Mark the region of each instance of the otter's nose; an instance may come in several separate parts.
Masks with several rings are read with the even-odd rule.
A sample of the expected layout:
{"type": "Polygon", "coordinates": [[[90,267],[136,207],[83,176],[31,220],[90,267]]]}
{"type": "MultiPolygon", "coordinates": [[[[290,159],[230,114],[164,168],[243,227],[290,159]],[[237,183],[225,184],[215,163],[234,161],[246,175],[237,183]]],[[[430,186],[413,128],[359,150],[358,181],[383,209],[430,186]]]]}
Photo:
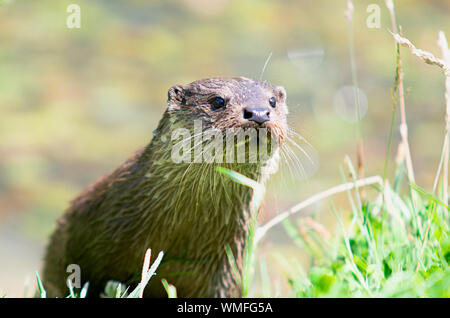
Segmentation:
{"type": "Polygon", "coordinates": [[[262,107],[247,107],[245,108],[244,109],[244,115],[243,113],[244,118],[250,121],[253,121],[261,125],[265,122],[270,120],[270,111],[268,108],[262,107]]]}

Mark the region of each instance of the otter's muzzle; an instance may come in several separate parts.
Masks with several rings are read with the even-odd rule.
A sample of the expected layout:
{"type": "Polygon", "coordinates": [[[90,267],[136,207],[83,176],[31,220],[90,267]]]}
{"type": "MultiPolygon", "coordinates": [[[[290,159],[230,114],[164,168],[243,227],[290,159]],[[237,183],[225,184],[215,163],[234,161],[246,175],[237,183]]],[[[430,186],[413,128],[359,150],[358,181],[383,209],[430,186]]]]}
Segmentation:
{"type": "Polygon", "coordinates": [[[270,120],[270,111],[268,108],[264,107],[246,107],[243,114],[244,118],[250,121],[253,121],[261,125],[265,122],[270,120]]]}

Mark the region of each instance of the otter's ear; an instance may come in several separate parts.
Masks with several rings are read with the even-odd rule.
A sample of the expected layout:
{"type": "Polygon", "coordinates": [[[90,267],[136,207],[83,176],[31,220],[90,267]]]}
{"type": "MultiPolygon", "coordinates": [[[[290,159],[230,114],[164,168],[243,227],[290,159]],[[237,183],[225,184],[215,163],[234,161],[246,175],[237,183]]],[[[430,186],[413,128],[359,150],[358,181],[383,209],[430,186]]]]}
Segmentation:
{"type": "Polygon", "coordinates": [[[274,88],[276,96],[279,98],[280,101],[285,102],[286,100],[286,92],[285,88],[281,86],[278,86],[274,88]]]}
{"type": "Polygon", "coordinates": [[[177,106],[186,104],[185,103],[186,88],[182,85],[175,85],[170,88],[168,92],[168,104],[169,108],[177,107],[177,106]]]}

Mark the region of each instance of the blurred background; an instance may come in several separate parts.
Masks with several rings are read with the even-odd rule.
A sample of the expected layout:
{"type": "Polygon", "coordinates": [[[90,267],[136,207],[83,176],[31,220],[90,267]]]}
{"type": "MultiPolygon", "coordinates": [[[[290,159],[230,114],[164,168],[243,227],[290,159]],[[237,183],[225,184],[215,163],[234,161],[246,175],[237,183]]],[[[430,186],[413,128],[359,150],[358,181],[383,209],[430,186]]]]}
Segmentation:
{"type": "MultiPolygon", "coordinates": [[[[13,297],[31,296],[35,286],[35,272],[40,271],[44,247],[58,217],[68,206],[69,202],[85,186],[121,163],[137,149],[147,144],[166,106],[167,91],[173,84],[185,84],[200,78],[221,76],[226,77],[244,76],[259,79],[264,65],[270,55],[262,79],[287,88],[291,126],[308,140],[317,153],[317,165],[305,179],[287,183],[276,177],[269,185],[260,221],[264,222],[283,210],[315,193],[343,182],[341,171],[346,154],[356,163],[356,127],[353,121],[352,83],[348,26],[344,17],[347,1],[305,0],[186,0],[182,1],[88,0],[0,0],[0,296],[13,297]],[[66,24],[68,5],[77,3],[81,9],[81,28],[69,29],[66,24]]],[[[389,14],[383,1],[355,1],[353,21],[355,56],[361,105],[365,176],[382,174],[392,113],[392,90],[395,72],[395,51],[389,14]],[[370,3],[380,7],[380,28],[370,28],[367,23],[370,3]]],[[[426,189],[431,188],[438,163],[444,135],[444,75],[435,67],[426,65],[403,49],[407,114],[410,142],[417,183],[426,189]]],[[[438,31],[443,30],[450,38],[450,2],[446,0],[396,1],[397,20],[406,36],[418,47],[441,55],[436,43],[438,31]]],[[[259,256],[266,260],[273,286],[283,296],[290,296],[285,275],[290,266],[301,266],[305,271],[312,262],[306,251],[293,245],[281,225],[270,231],[260,245],[259,256]]],[[[345,194],[319,203],[306,211],[333,236],[336,220],[330,208],[331,200],[339,211],[345,212],[345,194]]],[[[397,113],[389,167],[391,177],[399,138],[397,113]]]]}

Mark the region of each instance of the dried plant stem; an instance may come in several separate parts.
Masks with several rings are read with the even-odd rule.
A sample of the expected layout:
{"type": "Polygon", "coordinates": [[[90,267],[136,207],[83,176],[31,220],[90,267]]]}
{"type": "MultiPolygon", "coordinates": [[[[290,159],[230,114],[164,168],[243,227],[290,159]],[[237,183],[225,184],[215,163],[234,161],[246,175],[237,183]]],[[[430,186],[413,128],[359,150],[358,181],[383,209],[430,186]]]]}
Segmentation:
{"type": "MultiPolygon", "coordinates": [[[[151,249],[148,249],[146,252],[144,260],[144,262],[141,275],[141,284],[143,284],[145,278],[150,266],[151,253],[151,249]]],[[[139,293],[139,298],[141,298],[143,297],[144,287],[143,285],[139,293]]]]}
{"type": "Polygon", "coordinates": [[[392,139],[395,122],[395,116],[397,108],[398,102],[397,94],[396,93],[396,89],[393,89],[392,92],[393,105],[391,115],[391,121],[390,125],[388,141],[386,154],[385,156],[385,160],[383,172],[383,179],[386,180],[387,176],[389,159],[391,150],[392,139]]]}
{"type": "Polygon", "coordinates": [[[418,49],[406,38],[395,32],[396,33],[392,33],[392,34],[396,42],[401,45],[410,49],[412,53],[426,63],[431,65],[435,65],[442,69],[448,78],[450,75],[450,66],[445,60],[437,58],[433,54],[429,52],[424,50],[418,49]]]}
{"type": "Polygon", "coordinates": [[[262,81],[263,76],[267,66],[272,56],[272,52],[271,51],[267,59],[266,60],[264,65],[261,71],[259,81],[262,81]]]}
{"type": "Polygon", "coordinates": [[[442,30],[439,34],[438,44],[441,48],[443,60],[436,57],[431,53],[417,48],[407,39],[396,33],[393,34],[394,38],[398,45],[401,45],[409,48],[412,53],[428,64],[435,65],[441,68],[446,76],[445,89],[446,108],[445,123],[445,135],[441,158],[438,169],[437,175],[436,175],[433,187],[434,192],[436,189],[440,173],[442,167],[443,191],[443,196],[444,202],[448,202],[448,173],[449,151],[449,134],[450,126],[449,122],[450,114],[450,57],[447,40],[442,30]]]}
{"type": "Polygon", "coordinates": [[[257,229],[254,240],[257,242],[265,235],[267,231],[276,225],[280,223],[288,217],[295,214],[305,208],[323,199],[338,193],[344,192],[352,189],[366,186],[374,184],[379,184],[381,187],[383,184],[383,180],[379,175],[369,177],[338,185],[331,188],[322,192],[318,193],[299,203],[292,207],[288,210],[281,213],[257,229]]]}
{"type": "MultiPolygon", "coordinates": [[[[404,92],[402,62],[400,54],[400,44],[396,41],[397,55],[396,80],[399,99],[400,113],[400,118],[401,122],[399,127],[401,139],[401,148],[404,155],[404,159],[406,163],[407,173],[409,181],[415,184],[415,179],[411,153],[408,140],[408,130],[406,118],[406,112],[404,92]]],[[[398,33],[398,30],[395,15],[394,5],[392,0],[386,0],[386,5],[390,13],[391,20],[392,26],[394,33],[398,33]]],[[[413,202],[417,202],[417,195],[410,187],[410,191],[413,199],[413,202]]]]}
{"type": "MultiPolygon", "coordinates": [[[[444,143],[442,151],[443,171],[442,175],[443,185],[443,200],[445,204],[448,204],[448,174],[449,152],[449,145],[450,117],[450,76],[446,76],[445,87],[446,112],[445,117],[445,134],[444,143]]],[[[443,31],[439,31],[438,44],[442,52],[442,58],[447,65],[450,65],[450,52],[447,40],[445,35],[443,31]]],[[[435,183],[433,190],[435,190],[436,184],[436,180],[435,183]]],[[[439,168],[440,171],[440,165],[439,168]]]]}
{"type": "MultiPolygon", "coordinates": [[[[361,118],[360,111],[360,104],[357,73],[356,62],[354,51],[353,19],[354,6],[352,1],[348,0],[347,4],[347,8],[344,14],[346,21],[347,19],[348,29],[349,45],[350,57],[351,69],[352,81],[354,92],[354,102],[356,110],[356,130],[357,150],[356,152],[357,156],[357,160],[358,178],[364,178],[364,157],[362,133],[360,122],[361,118]]],[[[361,196],[364,197],[364,192],[361,192],[361,196]]]]}

